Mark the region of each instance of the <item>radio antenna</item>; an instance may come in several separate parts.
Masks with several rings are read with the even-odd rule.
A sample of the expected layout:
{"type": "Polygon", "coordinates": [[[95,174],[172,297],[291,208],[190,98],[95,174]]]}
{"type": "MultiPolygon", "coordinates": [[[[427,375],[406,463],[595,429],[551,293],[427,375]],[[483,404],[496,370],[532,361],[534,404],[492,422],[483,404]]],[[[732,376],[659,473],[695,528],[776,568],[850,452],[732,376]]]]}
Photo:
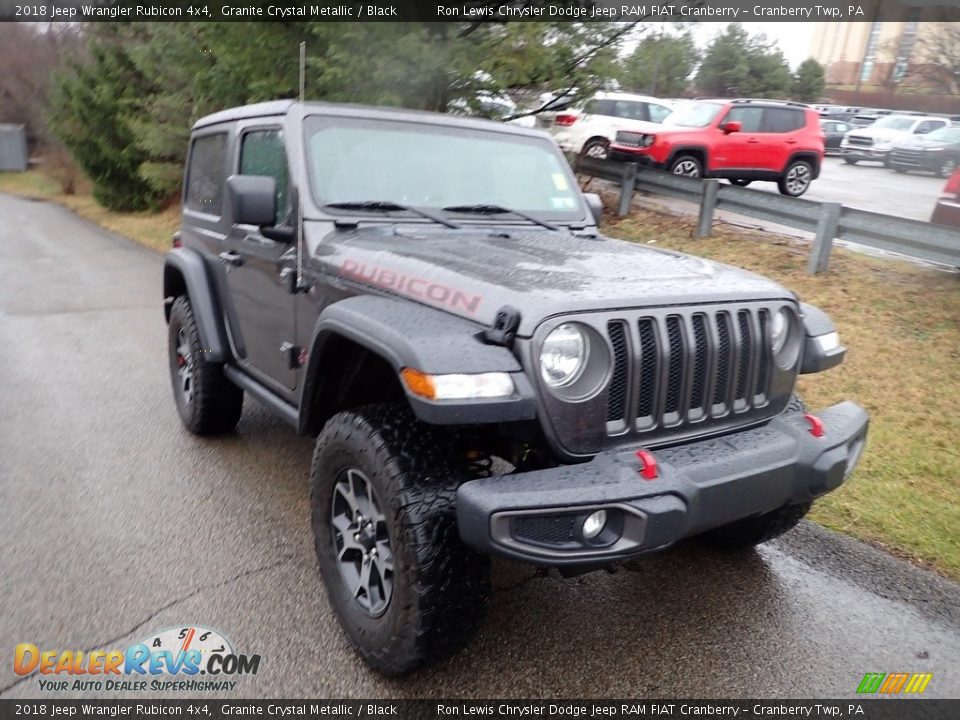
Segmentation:
{"type": "MultiPolygon", "coordinates": [[[[297,240],[296,273],[296,285],[295,292],[300,292],[305,289],[303,278],[303,259],[305,238],[304,237],[303,208],[304,201],[303,192],[306,185],[306,178],[304,173],[301,179],[302,188],[298,188],[297,196],[297,240]]],[[[304,117],[306,44],[302,41],[299,47],[299,102],[301,107],[300,118],[302,123],[304,117]]]]}

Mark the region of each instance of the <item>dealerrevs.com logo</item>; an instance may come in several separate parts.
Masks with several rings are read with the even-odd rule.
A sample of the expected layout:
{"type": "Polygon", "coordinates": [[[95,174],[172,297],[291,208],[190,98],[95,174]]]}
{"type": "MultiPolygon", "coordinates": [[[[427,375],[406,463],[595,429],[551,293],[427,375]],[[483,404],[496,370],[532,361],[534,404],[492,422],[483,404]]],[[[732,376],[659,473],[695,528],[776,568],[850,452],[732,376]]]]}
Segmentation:
{"type": "Polygon", "coordinates": [[[255,675],[260,667],[261,655],[236,653],[229,641],[217,631],[195,626],[168,629],[150,636],[124,650],[99,650],[93,651],[42,649],[31,643],[19,643],[14,650],[14,672],[21,676],[37,674],[39,689],[43,691],[187,691],[230,691],[235,689],[239,676],[255,675]]]}

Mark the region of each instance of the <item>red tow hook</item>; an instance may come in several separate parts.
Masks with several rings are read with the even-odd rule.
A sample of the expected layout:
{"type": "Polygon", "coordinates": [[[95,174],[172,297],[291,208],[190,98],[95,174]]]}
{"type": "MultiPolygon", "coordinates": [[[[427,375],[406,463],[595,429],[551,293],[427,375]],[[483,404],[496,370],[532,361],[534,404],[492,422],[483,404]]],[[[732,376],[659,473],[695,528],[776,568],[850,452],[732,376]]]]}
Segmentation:
{"type": "Polygon", "coordinates": [[[804,417],[810,425],[809,433],[816,438],[821,438],[824,434],[824,425],[821,419],[811,414],[807,413],[804,417]]]}
{"type": "Polygon", "coordinates": [[[640,462],[641,467],[639,471],[641,476],[646,480],[655,480],[658,476],[658,471],[656,459],[648,450],[642,449],[636,451],[636,456],[640,462]]]}

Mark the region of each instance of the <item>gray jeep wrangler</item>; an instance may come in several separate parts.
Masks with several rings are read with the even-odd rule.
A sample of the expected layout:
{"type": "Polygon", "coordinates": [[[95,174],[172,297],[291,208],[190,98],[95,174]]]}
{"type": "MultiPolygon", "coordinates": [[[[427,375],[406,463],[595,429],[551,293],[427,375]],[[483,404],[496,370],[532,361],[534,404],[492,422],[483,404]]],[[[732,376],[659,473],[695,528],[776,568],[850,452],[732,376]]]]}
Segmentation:
{"type": "Polygon", "coordinates": [[[182,227],[166,260],[163,281],[174,397],[185,427],[197,434],[226,433],[236,428],[246,393],[316,441],[310,477],[313,534],[323,582],[345,633],[368,662],[383,673],[399,674],[453,652],[467,641],[481,620],[492,554],[578,573],[699,535],[717,546],[755,546],[792,528],[818,497],[838,487],[856,466],[869,423],[862,407],[847,401],[810,415],[794,393],[797,376],[840,364],[845,352],[828,317],[770,279],[694,257],[599,235],[600,199],[582,193],[563,155],[545,133],[485,121],[393,109],[279,101],[232,109],[205,117],[193,127],[185,180],[182,227]]]}

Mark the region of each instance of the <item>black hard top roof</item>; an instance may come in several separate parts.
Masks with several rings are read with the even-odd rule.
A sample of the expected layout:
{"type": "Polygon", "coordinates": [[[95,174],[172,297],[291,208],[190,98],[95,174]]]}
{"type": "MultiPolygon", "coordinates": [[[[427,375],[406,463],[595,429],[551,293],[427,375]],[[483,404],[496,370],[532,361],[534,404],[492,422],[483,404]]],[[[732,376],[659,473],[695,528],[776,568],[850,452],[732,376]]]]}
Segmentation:
{"type": "MultiPolygon", "coordinates": [[[[443,113],[382,106],[318,102],[305,102],[304,106],[306,115],[312,112],[323,115],[426,123],[451,127],[459,127],[499,131],[513,134],[540,137],[547,136],[543,130],[530,129],[497,121],[443,113]]],[[[222,123],[262,117],[283,116],[300,103],[287,99],[252,104],[228,109],[211,114],[201,118],[192,126],[194,130],[222,123]]]]}

